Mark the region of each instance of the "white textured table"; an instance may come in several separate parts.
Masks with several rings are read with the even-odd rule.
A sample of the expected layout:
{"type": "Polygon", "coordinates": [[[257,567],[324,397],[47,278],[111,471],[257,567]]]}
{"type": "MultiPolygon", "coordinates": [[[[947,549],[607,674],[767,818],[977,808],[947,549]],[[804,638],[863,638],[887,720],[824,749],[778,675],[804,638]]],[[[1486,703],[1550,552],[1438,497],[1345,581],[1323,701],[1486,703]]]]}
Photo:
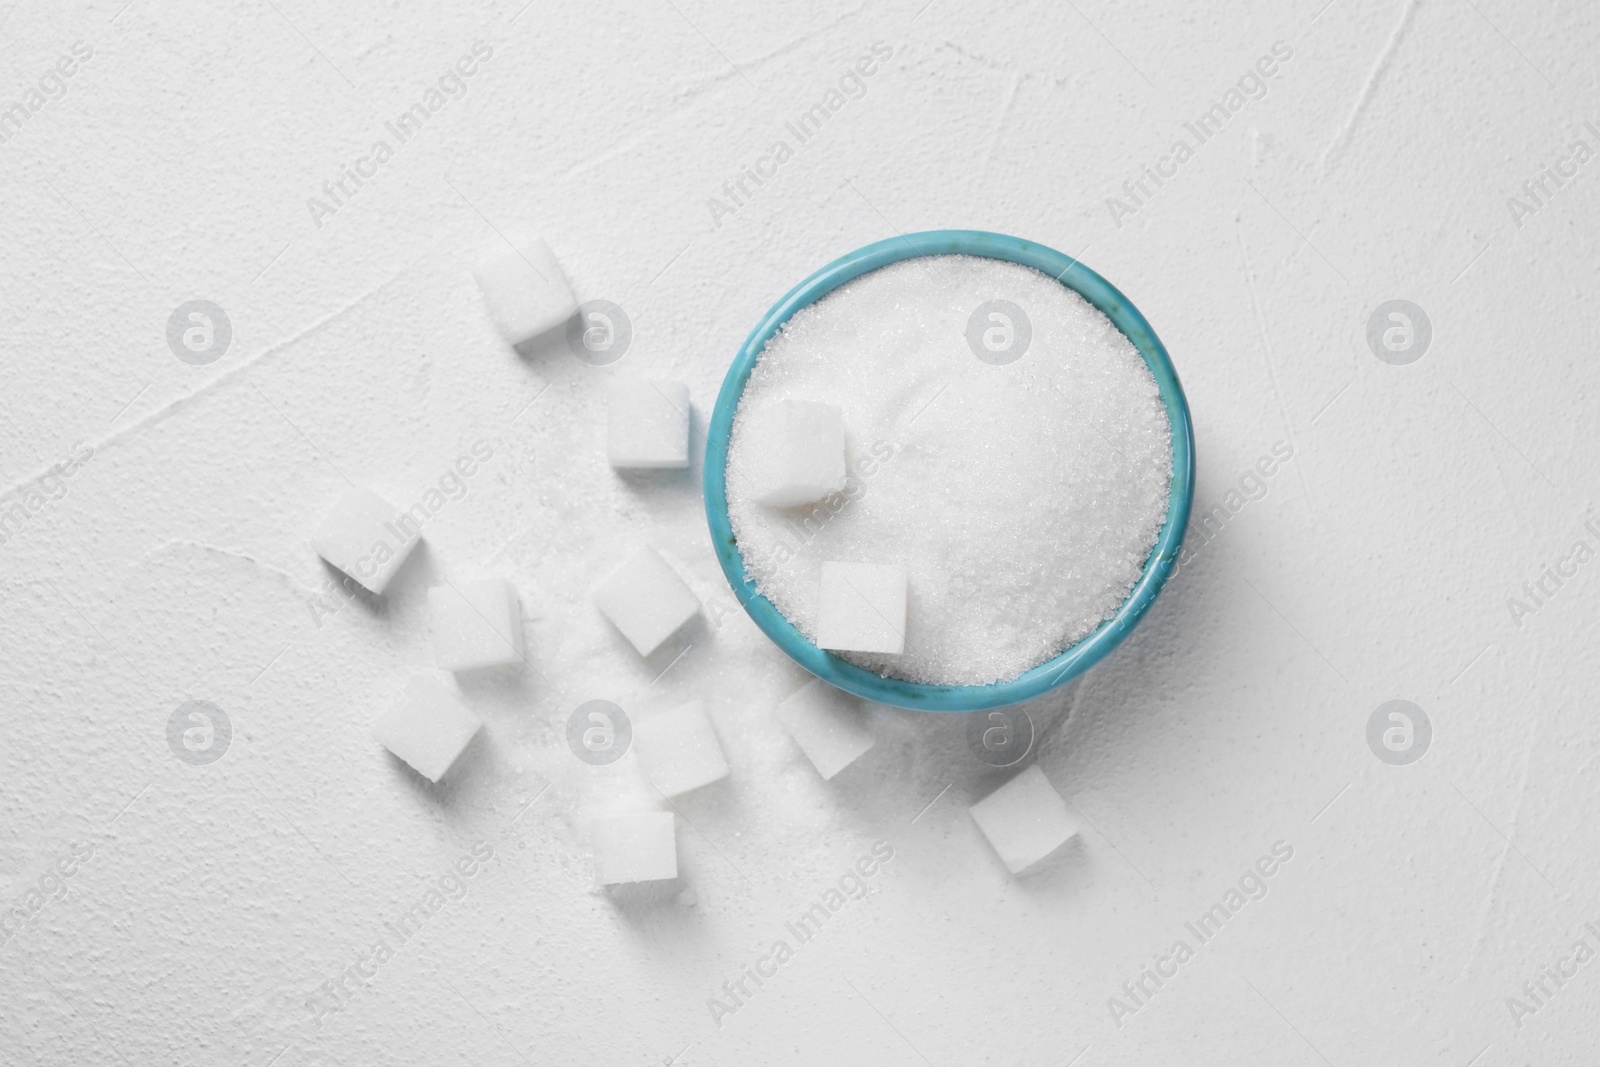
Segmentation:
{"type": "Polygon", "coordinates": [[[1595,323],[1599,6],[1479,0],[1342,0],[1287,3],[765,4],[374,6],[21,1],[0,13],[0,293],[6,382],[0,401],[0,710],[0,1060],[7,1064],[1177,1064],[1578,1064],[1600,1039],[1596,728],[1595,323]],[[702,428],[729,359],[760,314],[799,278],[845,251],[897,233],[954,226],[1012,232],[1081,256],[1139,304],[1173,353],[1194,412],[1200,459],[1192,558],[1133,639],[1085,679],[1035,707],[1039,765],[1087,824],[1080,838],[1031,878],[1008,876],[965,811],[1006,777],[972,759],[958,720],[875,710],[875,749],[824,784],[769,714],[804,679],[735,608],[709,547],[696,476],[618,477],[604,462],[604,382],[618,372],[686,381],[702,428]],[[733,766],[731,780],[678,801],[681,879],[673,894],[607,893],[593,885],[593,817],[656,806],[632,758],[593,768],[567,749],[566,716],[589,698],[642,710],[704,696],[733,766]],[[530,668],[520,680],[463,687],[488,730],[442,787],[431,790],[372,741],[369,726],[429,654],[425,589],[442,577],[508,576],[525,600],[530,668]],[[635,331],[623,362],[599,369],[559,352],[518,359],[493,336],[467,269],[476,248],[524,225],[543,231],[583,298],[615,301],[635,331]],[[309,535],[347,479],[436,512],[383,607],[329,600],[309,535]],[[685,635],[644,661],[592,610],[587,592],[624,551],[648,540],[677,566],[708,608],[685,635]],[[1433,727],[1425,758],[1395,766],[1368,747],[1368,717],[1388,699],[1414,701],[1433,727]],[[233,731],[214,763],[175,759],[168,718],[189,699],[223,708],[233,731]],[[175,359],[167,319],[191,299],[222,309],[232,336],[214,363],[175,359]],[[1424,310],[1432,338],[1380,361],[1366,339],[1369,316],[1392,299],[1424,310]],[[868,888],[804,942],[787,927],[881,841],[868,888]],[[729,1014],[712,1010],[779,939],[793,952],[729,1014]],[[446,476],[475,443],[492,456],[458,484],[446,476]],[[1227,892],[1280,841],[1271,876],[1227,892]],[[872,76],[840,81],[877,47],[872,76]]]}

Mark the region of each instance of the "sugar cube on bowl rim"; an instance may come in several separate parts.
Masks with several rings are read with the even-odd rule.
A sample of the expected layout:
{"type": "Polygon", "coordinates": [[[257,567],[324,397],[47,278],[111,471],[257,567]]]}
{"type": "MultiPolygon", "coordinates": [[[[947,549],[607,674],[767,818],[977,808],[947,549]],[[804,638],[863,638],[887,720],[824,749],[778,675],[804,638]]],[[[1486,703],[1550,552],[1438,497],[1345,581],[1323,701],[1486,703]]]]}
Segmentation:
{"type": "Polygon", "coordinates": [[[1186,398],[1167,351],[1144,316],[1120,291],[1077,259],[1032,241],[983,231],[941,230],[891,238],[857,249],[809,276],[773,306],[752,330],[726,375],[708,426],[704,486],[708,522],[714,550],[737,600],[768,637],[800,666],[841,689],[870,701],[916,710],[962,713],[1008,706],[1032,699],[1068,683],[1105,657],[1138,624],[1176,568],[1192,504],[1195,468],[1193,431],[1186,398]],[[1060,281],[1106,315],[1140,353],[1157,384],[1171,427],[1173,468],[1166,521],[1140,577],[1116,613],[1093,632],[1052,659],[1016,677],[988,685],[926,685],[878,675],[819,648],[759,592],[742,559],[728,516],[726,466],[735,413],[747,382],[768,341],[800,310],[855,278],[889,264],[914,257],[953,254],[997,259],[1028,266],[1060,281]]]}

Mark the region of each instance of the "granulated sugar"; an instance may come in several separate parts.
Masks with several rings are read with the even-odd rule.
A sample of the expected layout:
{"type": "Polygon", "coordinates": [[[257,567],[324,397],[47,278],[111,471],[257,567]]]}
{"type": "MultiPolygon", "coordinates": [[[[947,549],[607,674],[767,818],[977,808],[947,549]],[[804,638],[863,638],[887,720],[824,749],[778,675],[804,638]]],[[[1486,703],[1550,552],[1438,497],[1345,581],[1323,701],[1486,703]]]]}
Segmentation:
{"type": "MultiPolygon", "coordinates": [[[[762,593],[814,642],[817,638],[823,561],[905,565],[908,581],[904,652],[895,655],[841,651],[841,657],[881,674],[931,684],[985,684],[1014,677],[1062,652],[1114,614],[1142,572],[1166,517],[1172,468],[1171,430],[1155,381],[1137,350],[1098,309],[1050,277],[1016,264],[965,255],[910,259],[862,276],[793,316],[758,359],[736,414],[727,460],[728,514],[747,568],[762,593]],[[843,412],[848,475],[844,490],[807,505],[779,509],[759,502],[753,480],[762,412],[787,399],[832,404],[843,412]],[[980,315],[977,350],[968,341],[969,321],[982,304],[1009,300],[1031,324],[1031,340],[1020,358],[1005,364],[1006,322],[980,315]]],[[[1011,322],[1013,347],[1025,331],[1011,322]]]]}

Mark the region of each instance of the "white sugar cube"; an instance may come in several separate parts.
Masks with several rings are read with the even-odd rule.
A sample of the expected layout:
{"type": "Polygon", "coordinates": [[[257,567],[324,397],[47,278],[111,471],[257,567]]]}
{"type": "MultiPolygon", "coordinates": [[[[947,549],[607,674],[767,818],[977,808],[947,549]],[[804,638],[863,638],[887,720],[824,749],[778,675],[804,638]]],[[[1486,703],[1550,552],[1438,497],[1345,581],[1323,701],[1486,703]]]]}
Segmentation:
{"type": "Polygon", "coordinates": [[[593,602],[642,655],[648,656],[699,610],[700,605],[693,593],[672,568],[652,547],[644,546],[602,582],[593,594],[593,602]]]}
{"type": "Polygon", "coordinates": [[[775,711],[779,720],[815,767],[823,779],[830,779],[869,750],[875,741],[863,723],[859,701],[819,679],[814,679],[803,688],[780,703],[775,711]]]}
{"type": "Polygon", "coordinates": [[[1009,871],[1020,873],[1040,862],[1077,834],[1079,828],[1066,803],[1036,764],[1016,776],[987,797],[970,807],[970,814],[1009,871]]]}
{"type": "Polygon", "coordinates": [[[599,821],[596,828],[597,858],[601,883],[605,885],[674,879],[677,875],[674,814],[670,812],[651,812],[610,817],[599,821]]]}
{"type": "Polygon", "coordinates": [[[687,387],[679,382],[652,380],[622,380],[611,387],[608,412],[608,459],[612,467],[622,469],[683,469],[689,466],[690,401],[687,387]]]}
{"type": "Polygon", "coordinates": [[[318,555],[375,594],[381,595],[395,574],[421,538],[421,523],[414,515],[404,513],[365,487],[352,487],[343,494],[324,518],[311,543],[318,555]]]}
{"type": "Polygon", "coordinates": [[[901,654],[904,650],[906,624],[907,572],[902,564],[870,564],[824,561],[821,566],[821,594],[817,626],[819,647],[833,650],[901,654]]]}
{"type": "Polygon", "coordinates": [[[418,675],[409,681],[399,702],[377,720],[372,729],[373,737],[424,777],[437,784],[480,728],[481,721],[460,703],[455,694],[430,676],[418,675]]]}
{"type": "Polygon", "coordinates": [[[578,308],[564,273],[548,246],[538,237],[513,235],[509,241],[499,238],[481,253],[473,273],[488,310],[503,338],[513,346],[563,326],[578,308]]]}
{"type": "Polygon", "coordinates": [[[436,666],[446,670],[459,671],[520,664],[524,657],[523,628],[520,607],[514,588],[505,579],[492,578],[458,585],[449,583],[429,590],[428,597],[431,616],[436,666]]]}
{"type": "Polygon", "coordinates": [[[812,502],[844,488],[846,479],[844,430],[841,409],[833,405],[811,401],[783,400],[751,412],[748,430],[752,446],[748,472],[756,501],[775,507],[789,507],[812,502]]]}
{"type": "Polygon", "coordinates": [[[727,777],[729,766],[702,701],[696,700],[639,722],[633,725],[633,745],[647,779],[666,797],[673,797],[727,777]]]}

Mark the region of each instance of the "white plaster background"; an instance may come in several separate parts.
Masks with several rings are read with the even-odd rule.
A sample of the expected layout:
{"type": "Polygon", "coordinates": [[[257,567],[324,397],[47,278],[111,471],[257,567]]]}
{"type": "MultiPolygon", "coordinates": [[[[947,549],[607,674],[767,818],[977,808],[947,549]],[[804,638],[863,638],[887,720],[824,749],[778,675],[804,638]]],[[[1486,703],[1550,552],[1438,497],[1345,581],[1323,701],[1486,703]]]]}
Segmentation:
{"type": "Polygon", "coordinates": [[[95,55],[0,154],[4,485],[21,488],[85,440],[95,456],[0,552],[0,891],[15,900],[76,840],[96,842],[95,856],[0,953],[0,1061],[9,1064],[855,1064],[1557,1064],[1586,1062],[1599,1037],[1600,963],[1517,1029],[1504,1004],[1600,917],[1594,567],[1517,629],[1505,602],[1569,545],[1595,494],[1596,167],[1516,229],[1504,201],[1596,120],[1600,7],[1488,0],[999,3],[529,4],[94,3],[22,2],[0,13],[0,101],[19,96],[78,39],[95,55]],[[1006,777],[975,765],[956,719],[875,710],[876,749],[832,783],[821,783],[769,714],[804,678],[739,614],[641,661],[588,605],[587,590],[627,548],[656,544],[706,601],[728,594],[708,545],[696,476],[617,477],[603,461],[603,384],[617,372],[686,380],[702,427],[729,359],[760,314],[794,282],[840,253],[900,231],[955,227],[1014,232],[1083,257],[1139,304],[1171,349],[1195,415],[1202,508],[1280,439],[1296,456],[1171,585],[1135,637],[1087,678],[1029,710],[1045,730],[1037,761],[1093,827],[1036,877],[1008,877],[964,811],[1006,777]],[[606,696],[641,714],[695,694],[707,699],[734,769],[730,781],[679,802],[683,902],[595,890],[589,825],[595,813],[652,805],[632,759],[595,770],[566,750],[563,722],[578,701],[606,696]],[[429,655],[424,588],[482,572],[508,575],[523,594],[533,667],[519,684],[469,687],[488,734],[442,789],[427,789],[369,739],[369,725],[429,655]],[[584,298],[623,304],[637,333],[621,364],[596,370],[560,352],[519,360],[492,335],[467,270],[492,227],[541,229],[584,298]],[[318,625],[310,602],[326,576],[307,537],[347,477],[409,504],[479,437],[497,456],[426,530],[426,545],[377,613],[355,604],[318,625]],[[898,852],[873,886],[718,1030],[705,1002],[876,839],[898,852]],[[1277,79],[1136,216],[1115,227],[1103,203],[1280,38],[1296,51],[1277,79]],[[1105,1003],[1279,838],[1296,849],[1265,900],[1251,904],[1138,1014],[1114,1026],[1105,1003]],[[878,39],[897,55],[752,202],[715,229],[705,202],[878,39]],[[494,58],[338,215],[315,228],[305,203],[478,38],[494,58]],[[480,839],[498,857],[320,1029],[303,1004],[480,839]],[[1393,696],[1417,701],[1435,724],[1433,750],[1409,768],[1380,764],[1363,739],[1371,709],[1393,696]],[[1379,363],[1362,340],[1368,313],[1397,296],[1422,304],[1435,325],[1432,351],[1408,368],[1379,363]],[[165,348],[167,314],[195,296],[225,307],[236,337],[220,363],[193,368],[165,348]],[[237,734],[221,762],[191,768],[167,751],[166,718],[188,697],[226,708],[237,734]]]}

